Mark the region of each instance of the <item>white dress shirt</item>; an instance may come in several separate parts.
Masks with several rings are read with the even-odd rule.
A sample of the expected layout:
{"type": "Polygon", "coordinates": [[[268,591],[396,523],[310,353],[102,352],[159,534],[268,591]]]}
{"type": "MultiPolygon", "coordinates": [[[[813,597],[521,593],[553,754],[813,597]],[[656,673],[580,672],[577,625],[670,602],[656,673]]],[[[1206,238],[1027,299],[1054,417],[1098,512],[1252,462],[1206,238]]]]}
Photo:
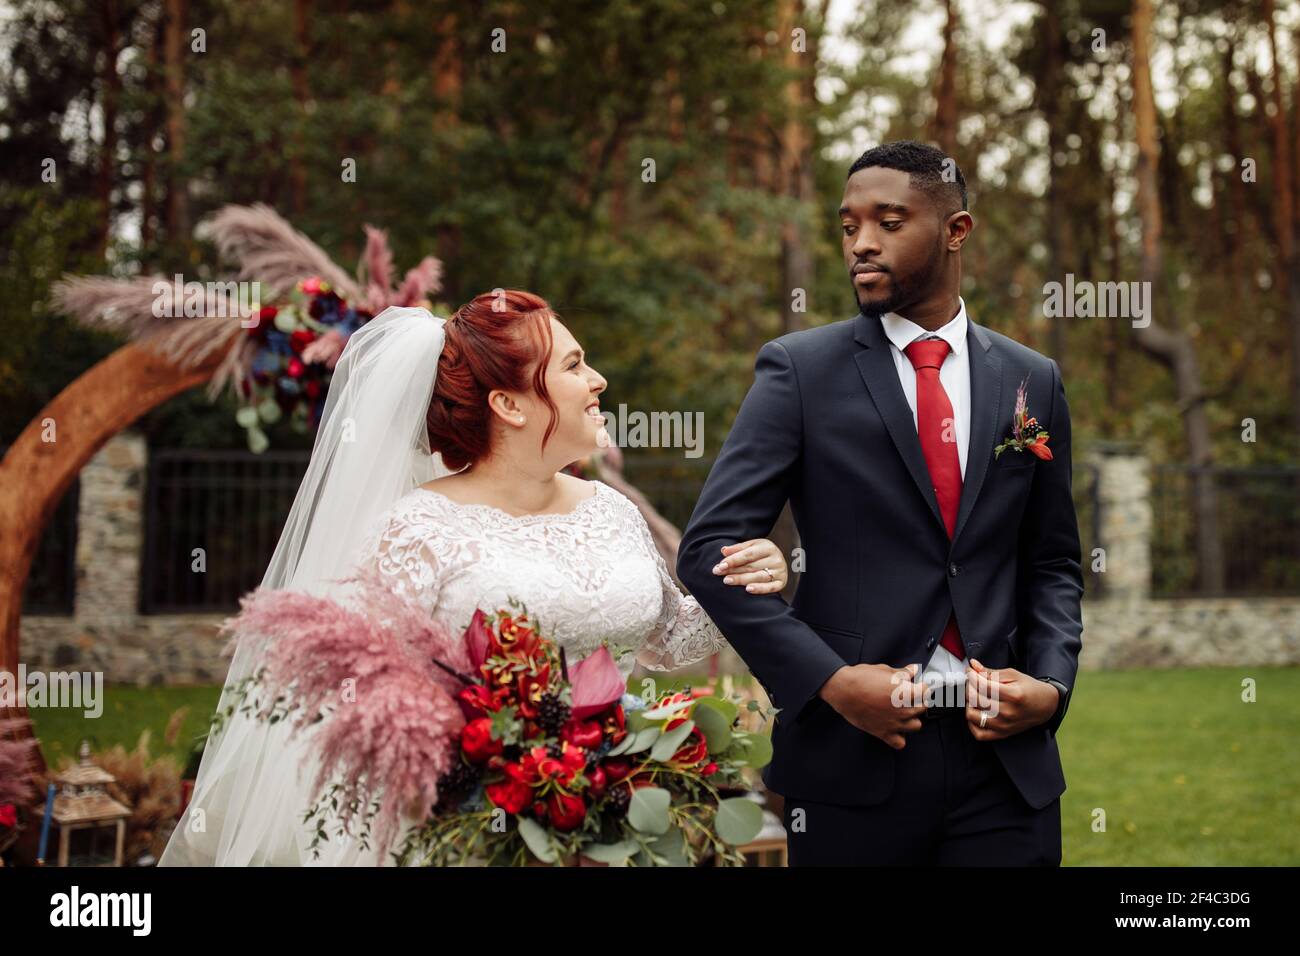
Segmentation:
{"type": "MultiPolygon", "coordinates": [[[[891,344],[891,351],[903,391],[912,413],[914,428],[917,424],[917,372],[903,349],[917,339],[942,338],[950,344],[950,350],[940,367],[940,382],[949,399],[953,412],[953,428],[963,482],[965,477],[970,433],[970,395],[969,352],[967,348],[967,319],[964,301],[959,296],[959,310],[954,318],[934,332],[929,332],[910,320],[892,312],[880,317],[884,331],[891,344]]],[[[932,686],[947,677],[948,682],[964,678],[966,661],[958,659],[940,644],[936,648],[921,676],[932,686]]]]}

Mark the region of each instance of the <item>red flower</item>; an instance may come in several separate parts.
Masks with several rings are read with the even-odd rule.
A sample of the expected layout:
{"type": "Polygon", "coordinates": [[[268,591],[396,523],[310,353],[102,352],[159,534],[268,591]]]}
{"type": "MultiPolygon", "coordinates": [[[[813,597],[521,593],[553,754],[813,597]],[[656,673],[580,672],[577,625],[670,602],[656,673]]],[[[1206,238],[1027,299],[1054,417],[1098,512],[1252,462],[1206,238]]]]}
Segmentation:
{"type": "Polygon", "coordinates": [[[546,747],[536,746],[529,750],[519,762],[517,776],[522,781],[533,787],[540,786],[549,781],[553,781],[562,786],[568,786],[586,765],[586,754],[581,750],[564,743],[559,757],[551,756],[546,747]]]}
{"type": "Polygon", "coordinates": [[[625,715],[623,707],[620,703],[614,707],[604,721],[603,730],[609,737],[611,744],[617,745],[627,736],[625,715]]]}
{"type": "Polygon", "coordinates": [[[491,735],[492,720],[487,717],[480,717],[466,724],[462,730],[461,745],[466,756],[471,762],[480,764],[486,761],[489,757],[501,754],[503,749],[502,741],[494,739],[491,735]]]}
{"type": "Polygon", "coordinates": [[[498,711],[502,706],[505,695],[503,691],[499,690],[494,692],[482,685],[471,685],[461,690],[458,697],[472,712],[481,715],[498,711]]]}
{"type": "Polygon", "coordinates": [[[491,802],[511,814],[517,814],[521,812],[531,799],[532,789],[512,776],[508,776],[505,780],[486,786],[486,795],[491,802]]]}
{"type": "Polygon", "coordinates": [[[464,637],[471,661],[475,669],[481,668],[488,655],[491,642],[491,633],[486,623],[486,616],[480,609],[476,609],[471,621],[464,633],[464,637]]]}
{"type": "Polygon", "coordinates": [[[295,357],[289,360],[287,367],[287,374],[293,378],[300,378],[303,374],[305,367],[299,358],[295,357]]]}
{"type": "Polygon", "coordinates": [[[599,746],[602,741],[604,734],[603,728],[597,721],[579,721],[570,719],[563,727],[561,735],[564,740],[577,747],[593,749],[599,746]]]}
{"type": "Polygon", "coordinates": [[[587,773],[589,785],[589,791],[593,798],[598,798],[603,795],[608,785],[608,781],[605,770],[599,765],[587,773]]]}
{"type": "MultiPolygon", "coordinates": [[[[695,700],[694,695],[688,691],[671,694],[663,698],[656,704],[656,708],[662,708],[671,705],[695,700]]],[[[669,731],[690,719],[691,707],[680,709],[664,726],[664,732],[669,731]]]]}
{"type": "Polygon", "coordinates": [[[278,313],[277,306],[265,306],[259,310],[256,322],[250,326],[246,330],[250,337],[261,338],[267,330],[272,327],[274,320],[278,313]]]}
{"type": "Polygon", "coordinates": [[[701,775],[705,776],[709,776],[717,772],[718,768],[718,764],[715,762],[711,762],[700,770],[701,775]]]}
{"type": "Polygon", "coordinates": [[[545,664],[535,674],[526,671],[519,674],[517,680],[519,711],[522,716],[528,719],[536,719],[539,714],[539,709],[542,698],[546,693],[549,685],[550,673],[550,664],[545,664]]]}
{"type": "Polygon", "coordinates": [[[601,765],[610,782],[617,782],[628,776],[632,768],[631,761],[623,757],[613,757],[605,759],[601,765]]]}
{"type": "Polygon", "coordinates": [[[1053,454],[1046,444],[1048,436],[1044,434],[1040,434],[1033,443],[1026,446],[1030,452],[1043,460],[1052,460],[1053,454]]]}
{"type": "Polygon", "coordinates": [[[498,624],[497,633],[493,635],[494,652],[518,662],[527,663],[535,663],[540,659],[543,648],[542,638],[527,623],[527,618],[523,616],[516,618],[502,612],[498,624]]]}
{"type": "Polygon", "coordinates": [[[693,767],[708,757],[707,742],[699,731],[695,728],[670,759],[669,763],[680,768],[693,767]]]}
{"type": "Polygon", "coordinates": [[[547,801],[547,809],[551,825],[556,829],[562,831],[571,831],[581,826],[586,815],[586,805],[581,797],[557,791],[551,794],[547,801]]]}
{"type": "Polygon", "coordinates": [[[308,330],[300,330],[293,331],[290,336],[290,346],[292,351],[296,354],[301,354],[304,348],[316,338],[315,332],[308,330]]]}
{"type": "Polygon", "coordinates": [[[17,820],[17,808],[12,804],[0,805],[0,827],[12,828],[16,826],[17,820]]]}
{"type": "Polygon", "coordinates": [[[316,295],[328,290],[328,284],[318,276],[314,276],[299,282],[299,289],[306,294],[311,295],[316,295]]]}

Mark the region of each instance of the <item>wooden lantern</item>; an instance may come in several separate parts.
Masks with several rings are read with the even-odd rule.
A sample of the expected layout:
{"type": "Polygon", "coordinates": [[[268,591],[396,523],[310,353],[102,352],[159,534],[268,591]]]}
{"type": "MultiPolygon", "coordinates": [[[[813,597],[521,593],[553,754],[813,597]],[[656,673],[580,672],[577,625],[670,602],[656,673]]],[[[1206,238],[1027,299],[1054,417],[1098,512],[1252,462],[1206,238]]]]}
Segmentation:
{"type": "MultiPolygon", "coordinates": [[[[71,834],[77,831],[92,831],[92,848],[95,831],[107,828],[115,829],[114,849],[111,859],[97,859],[93,853],[86,855],[79,865],[122,867],[126,820],[132,814],[130,809],[110,796],[105,788],[116,779],[106,771],[91,762],[89,742],[83,740],[79,750],[79,763],[55,776],[60,789],[54,799],[51,823],[60,830],[58,866],[70,866],[71,834]]],[[[36,811],[43,815],[45,807],[41,806],[36,811]]]]}

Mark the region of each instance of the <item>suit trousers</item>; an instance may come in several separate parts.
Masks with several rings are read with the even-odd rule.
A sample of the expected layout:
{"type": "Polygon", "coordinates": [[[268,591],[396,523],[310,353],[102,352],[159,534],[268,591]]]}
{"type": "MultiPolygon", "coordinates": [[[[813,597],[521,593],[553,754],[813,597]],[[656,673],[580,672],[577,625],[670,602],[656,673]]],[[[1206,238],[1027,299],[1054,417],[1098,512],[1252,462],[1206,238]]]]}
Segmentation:
{"type": "Polygon", "coordinates": [[[1024,800],[988,741],[976,741],[960,709],[944,716],[922,718],[922,729],[904,734],[905,746],[895,753],[894,787],[888,799],[871,806],[854,806],[786,798],[784,813],[790,866],[1059,866],[1061,861],[1060,798],[1036,811],[1024,800]]]}

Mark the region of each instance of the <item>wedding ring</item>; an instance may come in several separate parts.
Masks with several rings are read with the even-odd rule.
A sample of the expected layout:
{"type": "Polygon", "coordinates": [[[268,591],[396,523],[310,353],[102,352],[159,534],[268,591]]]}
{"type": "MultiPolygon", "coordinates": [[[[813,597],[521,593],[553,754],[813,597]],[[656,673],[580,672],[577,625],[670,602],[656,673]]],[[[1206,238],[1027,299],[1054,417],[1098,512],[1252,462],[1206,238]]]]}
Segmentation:
{"type": "Polygon", "coordinates": [[[981,713],[980,721],[979,725],[981,729],[984,729],[990,716],[989,712],[986,711],[981,713]]]}
{"type": "Polygon", "coordinates": [[[770,581],[774,580],[774,576],[770,568],[765,567],[760,570],[765,571],[768,575],[770,581]]]}

